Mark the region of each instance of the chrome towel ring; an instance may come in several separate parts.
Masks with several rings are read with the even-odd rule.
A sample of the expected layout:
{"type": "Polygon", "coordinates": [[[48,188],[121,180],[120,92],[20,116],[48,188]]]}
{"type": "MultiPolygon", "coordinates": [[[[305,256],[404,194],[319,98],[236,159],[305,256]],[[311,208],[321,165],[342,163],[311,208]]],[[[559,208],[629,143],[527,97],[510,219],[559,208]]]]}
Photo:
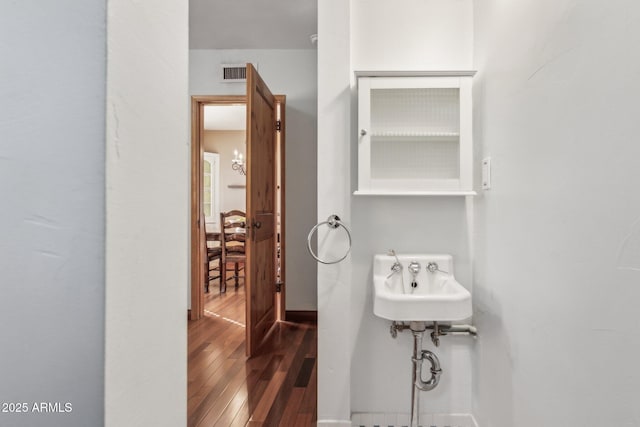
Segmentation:
{"type": "Polygon", "coordinates": [[[312,228],[308,235],[307,242],[307,247],[309,252],[314,259],[319,262],[323,264],[335,264],[340,262],[346,258],[350,252],[352,244],[352,241],[350,231],[346,225],[340,221],[340,218],[335,214],[330,216],[327,220],[319,223],[312,228]],[[349,246],[345,254],[340,258],[336,260],[330,261],[326,261],[321,259],[314,253],[312,248],[311,241],[313,234],[317,231],[320,226],[325,225],[323,224],[327,224],[331,229],[337,229],[339,226],[343,227],[347,234],[349,242],[349,246]]]}

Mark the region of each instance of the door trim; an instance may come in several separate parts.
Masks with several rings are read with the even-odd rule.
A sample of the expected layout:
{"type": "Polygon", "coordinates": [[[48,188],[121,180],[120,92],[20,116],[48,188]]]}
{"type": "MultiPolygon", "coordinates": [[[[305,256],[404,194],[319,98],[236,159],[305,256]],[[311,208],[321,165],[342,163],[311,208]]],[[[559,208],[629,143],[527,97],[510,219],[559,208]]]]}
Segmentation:
{"type": "Polygon", "coordinates": [[[286,309],[285,305],[286,299],[286,246],[285,242],[286,236],[286,185],[285,173],[286,151],[286,119],[285,115],[286,107],[286,95],[274,95],[276,100],[278,112],[278,119],[281,123],[280,130],[277,134],[277,138],[276,143],[279,147],[279,152],[280,196],[279,208],[280,210],[280,245],[281,251],[280,255],[281,283],[280,293],[276,295],[276,321],[284,321],[286,317],[286,309]]]}
{"type": "Polygon", "coordinates": [[[191,96],[191,201],[190,205],[191,213],[191,243],[190,247],[191,261],[191,307],[189,320],[198,320],[204,316],[204,255],[202,249],[205,244],[201,242],[200,227],[205,225],[200,225],[200,207],[202,203],[202,170],[203,148],[202,138],[204,114],[204,106],[208,104],[226,105],[241,104],[246,104],[246,96],[191,96]]]}

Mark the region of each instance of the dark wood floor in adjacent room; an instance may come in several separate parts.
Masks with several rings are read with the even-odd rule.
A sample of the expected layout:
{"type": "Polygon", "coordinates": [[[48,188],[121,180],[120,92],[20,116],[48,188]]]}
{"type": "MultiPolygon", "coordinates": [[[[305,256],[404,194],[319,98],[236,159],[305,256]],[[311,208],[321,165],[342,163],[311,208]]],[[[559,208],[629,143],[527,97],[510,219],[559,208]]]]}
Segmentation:
{"type": "Polygon", "coordinates": [[[236,291],[231,282],[225,295],[218,292],[217,286],[213,286],[210,293],[206,294],[205,317],[201,320],[189,322],[188,339],[188,427],[209,427],[213,426],[230,427],[261,426],[306,427],[316,425],[317,370],[317,329],[315,323],[307,322],[302,323],[280,322],[271,339],[259,356],[246,360],[245,351],[244,285],[236,291]]]}

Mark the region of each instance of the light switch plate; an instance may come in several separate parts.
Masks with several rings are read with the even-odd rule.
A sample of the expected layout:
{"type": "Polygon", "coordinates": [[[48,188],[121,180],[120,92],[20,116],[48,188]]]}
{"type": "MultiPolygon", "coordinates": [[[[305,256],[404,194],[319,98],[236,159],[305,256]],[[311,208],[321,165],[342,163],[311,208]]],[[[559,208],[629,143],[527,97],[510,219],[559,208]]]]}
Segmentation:
{"type": "Polygon", "coordinates": [[[485,190],[489,190],[491,187],[491,157],[487,157],[482,160],[482,189],[485,190]]]}

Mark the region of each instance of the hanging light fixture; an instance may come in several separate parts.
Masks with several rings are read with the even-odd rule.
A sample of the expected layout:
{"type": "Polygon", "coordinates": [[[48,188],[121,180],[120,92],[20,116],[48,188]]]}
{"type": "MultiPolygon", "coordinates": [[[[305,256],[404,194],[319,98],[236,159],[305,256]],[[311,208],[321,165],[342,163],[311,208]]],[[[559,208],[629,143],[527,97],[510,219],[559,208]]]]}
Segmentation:
{"type": "Polygon", "coordinates": [[[243,154],[238,152],[238,150],[234,150],[234,157],[232,160],[232,169],[237,171],[242,175],[246,175],[246,172],[244,166],[244,159],[243,154]]]}

